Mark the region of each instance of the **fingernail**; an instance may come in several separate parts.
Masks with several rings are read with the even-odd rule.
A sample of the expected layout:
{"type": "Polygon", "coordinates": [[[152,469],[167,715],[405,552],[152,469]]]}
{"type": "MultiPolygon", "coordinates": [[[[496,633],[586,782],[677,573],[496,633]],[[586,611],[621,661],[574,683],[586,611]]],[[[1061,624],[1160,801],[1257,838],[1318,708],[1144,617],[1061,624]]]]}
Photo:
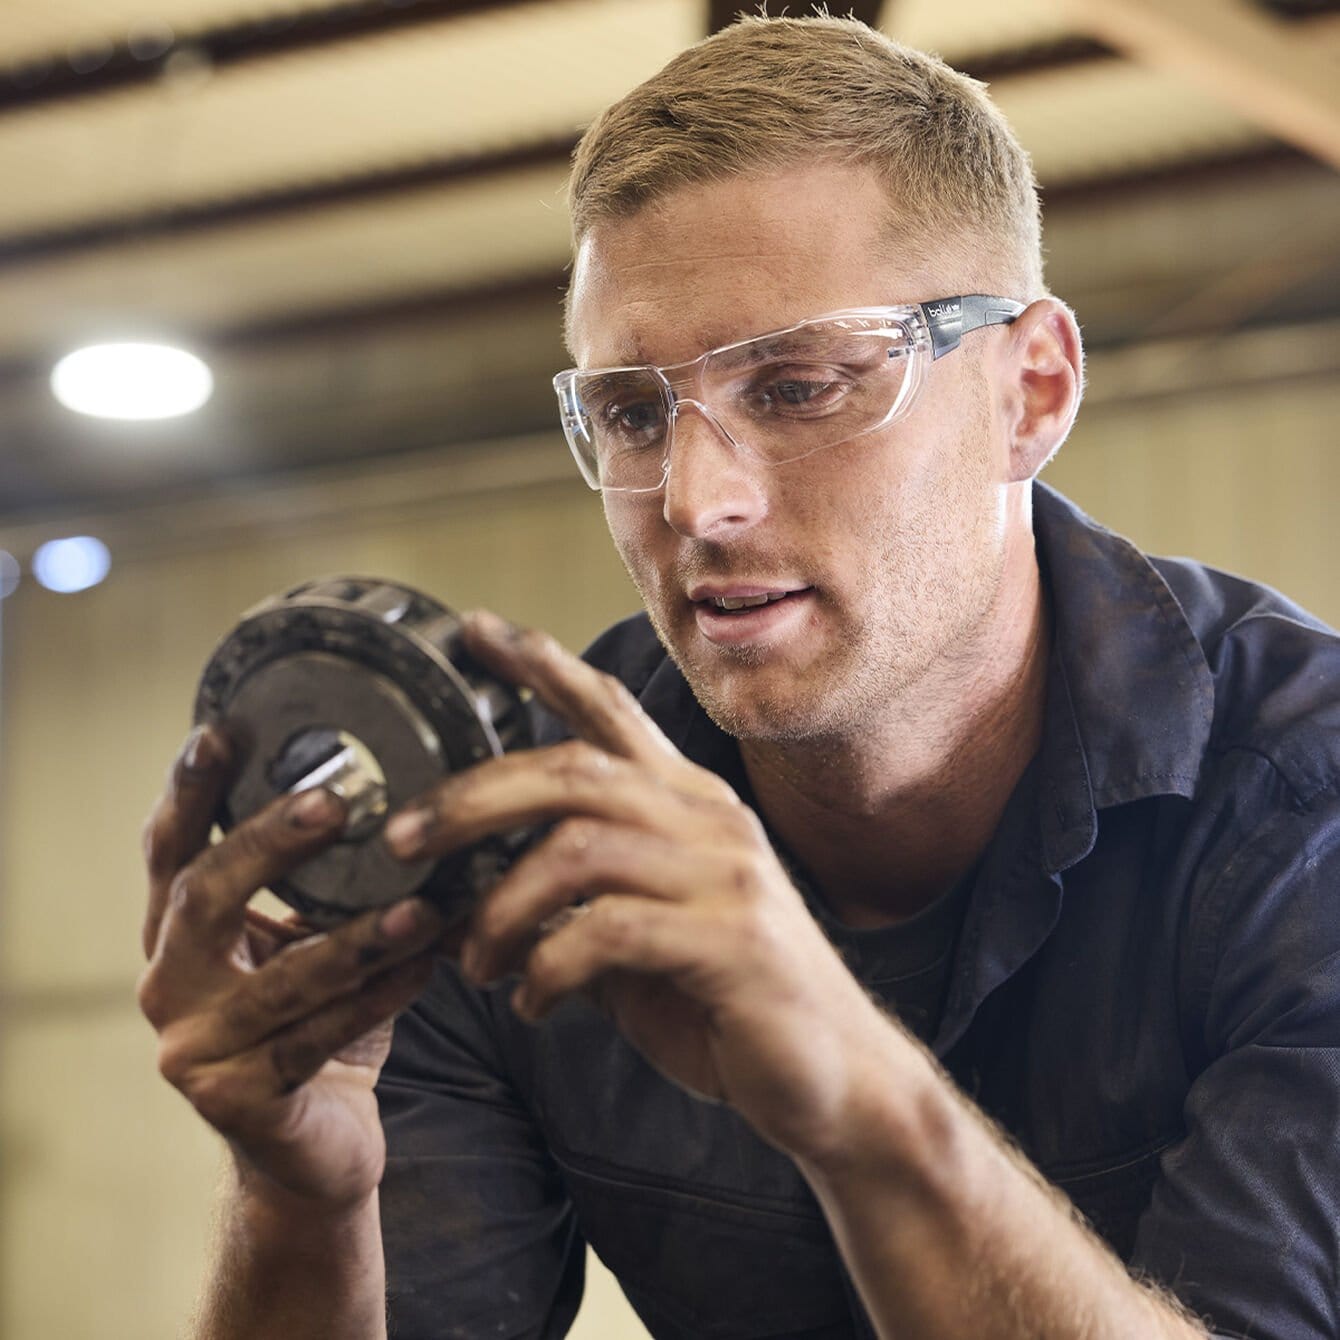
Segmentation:
{"type": "Polygon", "coordinates": [[[322,787],[312,787],[298,794],[289,805],[288,816],[291,823],[298,828],[321,828],[333,823],[342,813],[342,807],[334,795],[322,787]]]}
{"type": "Polygon", "coordinates": [[[187,769],[194,772],[204,772],[214,766],[218,760],[213,737],[204,725],[196,727],[190,735],[184,753],[183,761],[187,769]]]}
{"type": "Polygon", "coordinates": [[[413,938],[424,925],[427,911],[420,899],[410,898],[394,904],[383,913],[378,923],[379,931],[389,939],[398,940],[413,938]]]}
{"type": "Polygon", "coordinates": [[[473,628],[487,638],[494,641],[515,642],[522,636],[522,630],[516,625],[489,610],[475,610],[466,615],[473,628]]]}
{"type": "Polygon", "coordinates": [[[429,815],[423,810],[416,809],[402,812],[392,817],[386,824],[384,829],[385,841],[396,855],[407,858],[417,855],[425,845],[430,821],[429,815]]]}

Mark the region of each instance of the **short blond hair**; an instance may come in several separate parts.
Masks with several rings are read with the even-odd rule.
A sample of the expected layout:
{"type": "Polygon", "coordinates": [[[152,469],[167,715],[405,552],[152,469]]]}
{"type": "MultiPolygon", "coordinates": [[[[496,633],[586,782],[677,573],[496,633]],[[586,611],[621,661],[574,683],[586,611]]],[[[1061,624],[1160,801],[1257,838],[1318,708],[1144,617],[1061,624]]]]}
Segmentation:
{"type": "Polygon", "coordinates": [[[1031,299],[1044,293],[1039,202],[1030,159],[982,85],[932,56],[903,45],[855,20],[822,15],[810,18],[746,17],[676,56],[662,70],[605,110],[587,130],[574,152],[569,198],[575,243],[602,220],[630,217],[645,205],[680,188],[824,161],[872,168],[889,191],[892,217],[905,243],[911,229],[920,248],[942,247],[971,254],[980,279],[996,276],[1015,298],[1031,299]]]}

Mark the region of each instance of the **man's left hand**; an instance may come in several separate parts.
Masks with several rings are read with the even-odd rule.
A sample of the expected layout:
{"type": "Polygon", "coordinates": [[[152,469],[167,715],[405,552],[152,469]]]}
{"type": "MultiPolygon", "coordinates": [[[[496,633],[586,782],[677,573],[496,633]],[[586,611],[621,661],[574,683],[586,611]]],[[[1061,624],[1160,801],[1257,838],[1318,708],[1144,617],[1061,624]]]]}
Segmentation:
{"type": "Polygon", "coordinates": [[[547,821],[554,826],[478,904],[460,956],[464,973],[481,985],[520,973],[512,1005],[526,1019],[537,1020],[570,995],[592,998],[661,1072],[697,1094],[730,1103],[769,1141],[793,1155],[820,1154],[835,1139],[873,1027],[888,1036],[887,1022],[845,967],[790,882],[755,815],[723,780],[683,758],[620,682],[586,664],[545,634],[517,629],[494,616],[480,613],[466,621],[470,653],[496,674],[531,691],[575,732],[571,741],[496,758],[446,779],[387,824],[387,843],[401,859],[446,855],[493,833],[547,821]]]}

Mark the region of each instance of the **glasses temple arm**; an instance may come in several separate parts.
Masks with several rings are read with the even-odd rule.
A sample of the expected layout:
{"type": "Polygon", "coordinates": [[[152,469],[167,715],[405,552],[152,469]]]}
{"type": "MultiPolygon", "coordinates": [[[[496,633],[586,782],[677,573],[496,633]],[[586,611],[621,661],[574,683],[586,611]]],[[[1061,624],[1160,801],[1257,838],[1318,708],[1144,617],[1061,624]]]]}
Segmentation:
{"type": "Polygon", "coordinates": [[[1025,310],[1025,304],[1005,298],[976,294],[949,298],[919,304],[931,339],[933,361],[958,347],[963,334],[990,325],[1009,324],[1025,310]]]}

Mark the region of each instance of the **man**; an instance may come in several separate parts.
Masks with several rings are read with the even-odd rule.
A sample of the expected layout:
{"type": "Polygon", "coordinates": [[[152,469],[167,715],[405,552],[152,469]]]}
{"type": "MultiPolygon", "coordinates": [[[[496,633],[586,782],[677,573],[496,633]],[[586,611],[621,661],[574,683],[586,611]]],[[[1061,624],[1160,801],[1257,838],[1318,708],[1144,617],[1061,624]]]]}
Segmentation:
{"type": "Polygon", "coordinates": [[[249,894],[337,835],[341,808],[322,791],[282,802],[210,848],[206,838],[231,748],[217,731],[193,735],[147,832],[151,887],[142,1004],[162,1036],[161,1069],[230,1141],[236,1172],[200,1336],[381,1336],[387,1295],[396,1336],[561,1336],[576,1309],[584,1239],[609,1263],[657,1337],[1187,1337],[1215,1333],[1292,1340],[1339,1334],[1334,1128],[1340,1109],[1336,639],[1274,594],[1185,562],[1150,561],[1032,481],[1069,432],[1081,391],[1077,324],[1042,284],[1035,190],[1026,158],[978,85],[847,20],[747,20],[681,56],[595,123],[575,157],[569,339],[577,368],[557,379],[566,433],[647,607],[578,659],[484,614],[469,625],[474,654],[540,700],[570,739],[453,777],[388,824],[384,840],[404,860],[452,851],[490,832],[551,820],[549,833],[478,907],[453,964],[432,967],[442,923],[415,900],[317,937],[243,917],[249,894]]]}

